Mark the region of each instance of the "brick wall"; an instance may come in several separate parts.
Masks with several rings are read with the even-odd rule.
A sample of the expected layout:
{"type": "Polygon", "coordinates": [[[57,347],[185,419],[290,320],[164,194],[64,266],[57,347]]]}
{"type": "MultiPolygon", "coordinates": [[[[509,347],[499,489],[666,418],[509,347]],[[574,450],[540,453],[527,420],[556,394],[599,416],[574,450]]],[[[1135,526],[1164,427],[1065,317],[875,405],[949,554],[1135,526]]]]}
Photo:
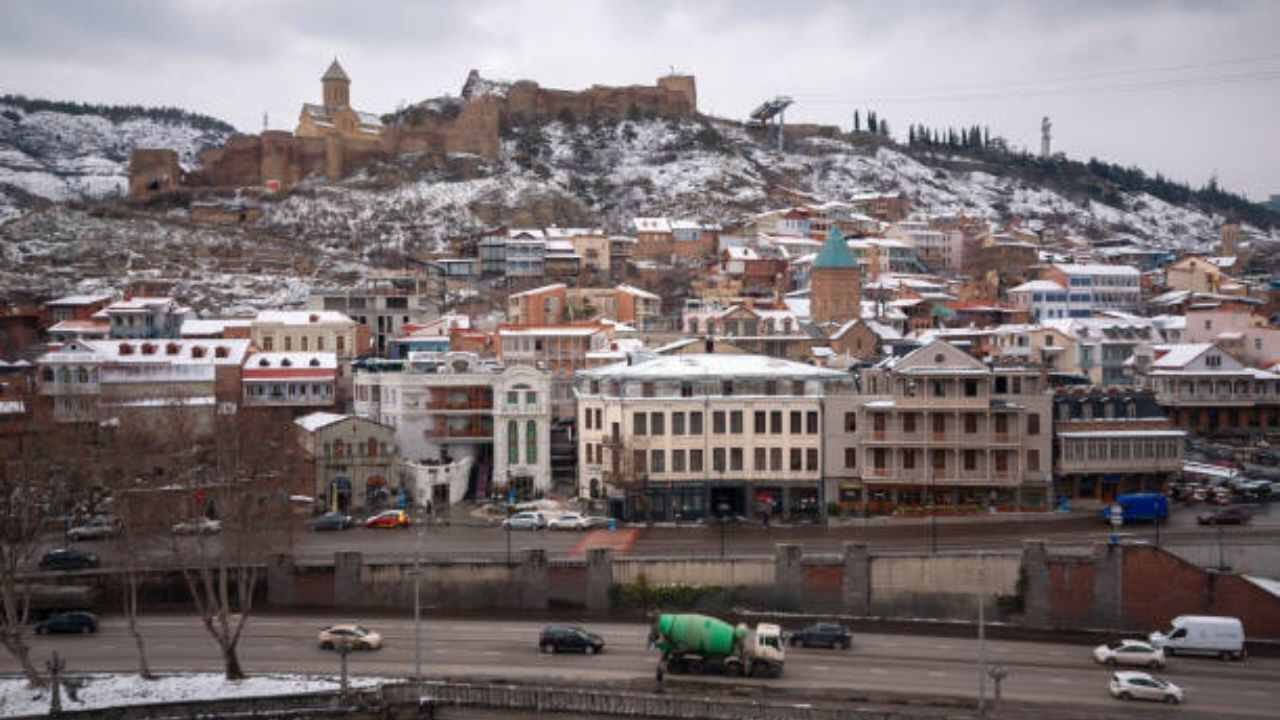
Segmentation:
{"type": "Polygon", "coordinates": [[[1128,546],[1125,553],[1123,605],[1126,619],[1132,627],[1147,630],[1167,627],[1173,617],[1184,614],[1222,615],[1241,618],[1248,638],[1280,638],[1280,599],[1237,575],[1205,570],[1162,550],[1148,546],[1128,546]]]}

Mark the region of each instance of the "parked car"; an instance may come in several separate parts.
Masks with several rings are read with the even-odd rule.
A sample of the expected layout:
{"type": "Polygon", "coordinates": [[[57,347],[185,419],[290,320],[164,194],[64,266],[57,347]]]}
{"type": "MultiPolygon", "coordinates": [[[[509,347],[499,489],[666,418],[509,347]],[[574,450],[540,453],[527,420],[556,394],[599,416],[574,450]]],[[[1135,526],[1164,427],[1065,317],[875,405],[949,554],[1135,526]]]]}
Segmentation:
{"type": "Polygon", "coordinates": [[[832,623],[816,623],[790,635],[790,642],[791,646],[840,648],[849,649],[852,638],[851,633],[843,626],[832,623]]]}
{"type": "Polygon", "coordinates": [[[320,649],[333,650],[346,642],[352,650],[376,650],[382,647],[382,636],[378,633],[362,626],[354,624],[337,624],[322,629],[317,637],[320,649]]]}
{"type": "Polygon", "coordinates": [[[1136,640],[1119,640],[1106,644],[1100,645],[1092,652],[1096,662],[1112,666],[1123,665],[1148,667],[1153,669],[1165,667],[1165,655],[1162,649],[1155,647],[1146,641],[1136,640]]]}
{"type": "Polygon", "coordinates": [[[607,526],[608,518],[587,516],[579,513],[565,513],[549,521],[546,529],[553,530],[568,530],[583,531],[599,527],[607,526]]]}
{"type": "Polygon", "coordinates": [[[37,634],[68,633],[96,633],[98,621],[92,613],[76,611],[78,612],[66,612],[53,615],[45,620],[36,624],[32,630],[37,634]]]}
{"type": "Polygon", "coordinates": [[[1248,523],[1251,517],[1249,511],[1242,507],[1228,507],[1215,511],[1201,514],[1197,516],[1197,522],[1201,525],[1238,525],[1248,523]]]}
{"type": "Polygon", "coordinates": [[[365,521],[365,528],[407,528],[410,524],[410,520],[408,514],[402,510],[386,510],[375,515],[365,521]]]}
{"type": "Polygon", "coordinates": [[[545,654],[551,654],[559,652],[580,652],[590,655],[598,653],[603,651],[605,643],[603,637],[576,626],[546,626],[541,632],[538,644],[540,651],[545,654]]]}
{"type": "Polygon", "coordinates": [[[538,530],[545,529],[548,523],[544,514],[540,512],[518,512],[503,521],[502,526],[504,529],[527,530],[538,530]]]}
{"type": "Polygon", "coordinates": [[[349,529],[353,526],[353,520],[351,516],[336,512],[330,512],[319,516],[311,522],[311,527],[313,531],[337,531],[349,529]]]}
{"type": "Polygon", "coordinates": [[[1171,622],[1171,626],[1166,632],[1153,632],[1148,636],[1151,644],[1162,649],[1166,655],[1185,654],[1200,654],[1215,655],[1224,660],[1233,659],[1244,659],[1246,652],[1243,624],[1238,618],[1216,616],[1184,615],[1175,617],[1171,622]]]}
{"type": "Polygon", "coordinates": [[[76,570],[94,568],[99,566],[99,559],[97,555],[92,553],[87,553],[72,549],[55,549],[47,552],[40,560],[38,566],[42,570],[76,570]]]}
{"type": "Polygon", "coordinates": [[[1181,688],[1169,682],[1143,672],[1129,671],[1113,673],[1109,688],[1113,697],[1126,700],[1133,699],[1153,700],[1177,704],[1183,702],[1184,694],[1181,688]]]}
{"type": "Polygon", "coordinates": [[[176,535],[211,535],[221,533],[222,529],[222,523],[218,520],[213,520],[206,518],[198,518],[178,523],[172,526],[172,532],[176,535]]]}
{"type": "Polygon", "coordinates": [[[120,532],[121,526],[118,519],[103,515],[98,515],[81,525],[73,527],[67,532],[68,539],[74,541],[88,541],[105,539],[113,537],[120,532]]]}

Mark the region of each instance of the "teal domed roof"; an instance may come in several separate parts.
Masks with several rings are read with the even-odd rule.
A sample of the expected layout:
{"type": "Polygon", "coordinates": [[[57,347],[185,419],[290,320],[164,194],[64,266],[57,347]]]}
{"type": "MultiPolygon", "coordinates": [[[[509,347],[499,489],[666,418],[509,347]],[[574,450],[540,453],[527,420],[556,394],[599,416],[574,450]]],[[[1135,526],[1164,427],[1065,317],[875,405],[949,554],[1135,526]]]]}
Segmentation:
{"type": "Polygon", "coordinates": [[[822,248],[813,263],[813,269],[828,268],[858,268],[857,262],[850,251],[840,231],[836,228],[832,227],[822,248]]]}

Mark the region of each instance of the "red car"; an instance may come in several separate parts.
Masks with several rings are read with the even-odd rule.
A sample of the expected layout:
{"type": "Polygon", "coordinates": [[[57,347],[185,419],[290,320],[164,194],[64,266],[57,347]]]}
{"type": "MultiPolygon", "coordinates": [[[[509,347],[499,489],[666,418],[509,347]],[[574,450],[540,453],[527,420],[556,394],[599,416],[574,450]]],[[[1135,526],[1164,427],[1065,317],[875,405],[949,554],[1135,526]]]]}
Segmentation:
{"type": "Polygon", "coordinates": [[[365,525],[368,528],[389,528],[408,527],[410,523],[409,517],[407,513],[401,510],[387,510],[373,516],[366,520],[365,525]]]}

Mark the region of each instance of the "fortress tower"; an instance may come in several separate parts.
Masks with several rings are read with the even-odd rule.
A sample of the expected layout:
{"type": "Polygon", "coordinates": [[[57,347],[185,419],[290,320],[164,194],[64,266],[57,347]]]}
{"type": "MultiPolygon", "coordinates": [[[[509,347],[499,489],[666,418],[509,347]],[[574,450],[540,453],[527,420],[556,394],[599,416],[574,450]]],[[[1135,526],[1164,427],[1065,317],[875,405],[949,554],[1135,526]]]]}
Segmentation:
{"type": "Polygon", "coordinates": [[[322,94],[324,107],[331,111],[350,107],[350,78],[335,58],[322,77],[322,94]]]}
{"type": "Polygon", "coordinates": [[[861,279],[859,267],[839,230],[832,226],[821,252],[813,261],[810,284],[810,320],[817,325],[848,322],[861,316],[861,279]]]}

